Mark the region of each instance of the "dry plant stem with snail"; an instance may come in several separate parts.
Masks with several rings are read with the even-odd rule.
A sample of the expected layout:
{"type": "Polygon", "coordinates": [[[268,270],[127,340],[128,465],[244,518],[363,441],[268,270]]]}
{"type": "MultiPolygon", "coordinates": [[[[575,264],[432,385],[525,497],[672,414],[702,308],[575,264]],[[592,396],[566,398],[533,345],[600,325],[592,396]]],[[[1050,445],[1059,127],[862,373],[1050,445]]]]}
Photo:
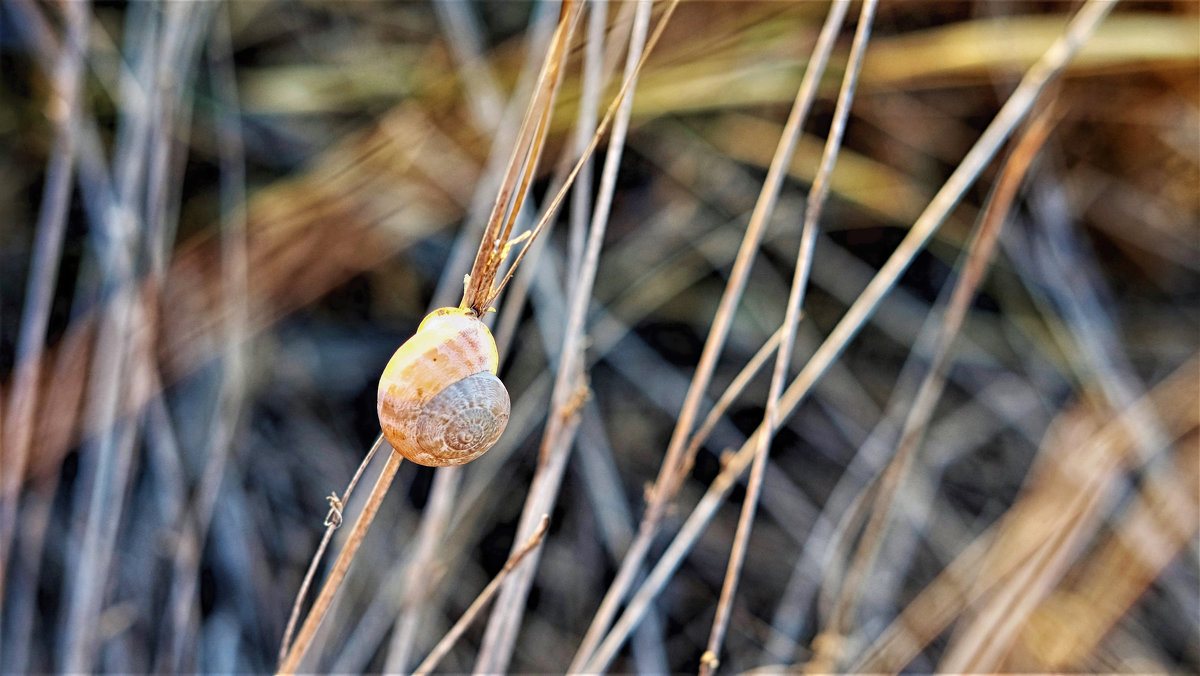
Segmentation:
{"type": "Polygon", "coordinates": [[[498,440],[508,420],[510,403],[508,393],[495,375],[498,359],[491,333],[470,308],[442,308],[431,313],[421,324],[416,334],[398,349],[386,367],[380,381],[378,407],[382,431],[392,449],[364,507],[296,639],[281,662],[280,673],[293,673],[298,667],[375,516],[404,458],[426,466],[464,465],[488,450],[498,440]]]}
{"type": "Polygon", "coordinates": [[[488,311],[544,222],[553,216],[553,208],[525,240],[524,247],[498,288],[493,282],[512,244],[509,239],[543,146],[571,31],[579,17],[581,2],[567,2],[564,7],[477,255],[459,307],[436,309],[423,320],[415,335],[398,349],[385,368],[379,384],[378,411],[383,435],[392,447],[386,463],[293,644],[286,649],[278,672],[294,673],[306,653],[404,457],[419,464],[438,467],[465,464],[487,451],[499,438],[508,420],[510,407],[508,393],[496,375],[499,362],[495,341],[481,318],[488,311]]]}
{"type": "Polygon", "coordinates": [[[620,111],[627,120],[629,109],[622,105],[678,2],[669,2],[656,30],[634,62],[589,143],[535,227],[528,234],[510,241],[512,229],[540,156],[571,32],[579,19],[582,2],[569,2],[564,5],[537,87],[475,261],[460,307],[438,309],[426,317],[414,338],[400,348],[389,363],[380,384],[379,412],[384,433],[396,452],[392,454],[295,641],[281,664],[280,673],[294,673],[312,640],[398,468],[398,454],[424,465],[431,460],[442,466],[466,463],[486,451],[498,438],[508,417],[508,395],[494,375],[498,362],[495,341],[480,319],[509,281],[535,239],[555,215],[575,179],[620,111]],[[457,358],[469,363],[454,370],[462,379],[448,382],[444,373],[413,361],[418,356],[442,359],[457,358]],[[448,442],[437,433],[455,427],[449,412],[466,411],[467,428],[475,431],[448,442]],[[523,246],[498,286],[493,283],[511,246],[524,239],[523,246]],[[413,412],[426,405],[433,407],[420,416],[413,412]]]}
{"type": "MultiPolygon", "coordinates": [[[[611,199],[632,107],[631,91],[644,64],[665,30],[678,3],[674,1],[667,3],[652,34],[648,36],[650,21],[650,3],[638,3],[630,34],[622,88],[607,111],[585,153],[569,176],[574,177],[610,123],[613,129],[602,172],[598,194],[588,227],[587,240],[580,264],[571,284],[566,324],[551,402],[552,407],[540,449],[538,467],[530,486],[518,527],[518,539],[533,530],[537,516],[554,508],[568,459],[580,421],[579,408],[587,389],[582,363],[585,318],[598,266],[599,255],[607,223],[611,199]]],[[[487,673],[503,672],[508,669],[536,566],[536,554],[506,581],[500,600],[493,609],[475,666],[476,672],[487,673]]],[[[564,197],[561,191],[555,199],[556,204],[564,197]]]]}
{"type": "MultiPolygon", "coordinates": [[[[478,80],[462,88],[477,127],[490,133],[493,140],[486,166],[471,199],[467,219],[445,264],[433,296],[431,309],[448,305],[462,293],[462,270],[470,269],[481,240],[495,196],[495,189],[507,168],[511,147],[516,141],[528,102],[532,99],[538,75],[558,19],[544,9],[530,19],[529,48],[519,78],[507,102],[502,102],[501,88],[487,68],[476,69],[470,65],[486,63],[480,26],[476,23],[471,6],[459,3],[436,3],[437,14],[463,72],[478,74],[478,80]]],[[[427,623],[428,610],[445,584],[431,582],[426,572],[438,564],[439,553],[458,499],[461,476],[455,467],[449,467],[435,472],[432,486],[415,535],[406,545],[408,562],[397,574],[403,590],[381,671],[390,673],[403,671],[412,664],[419,632],[427,623]]],[[[492,326],[501,365],[506,361],[506,347],[525,301],[520,283],[537,264],[535,255],[515,286],[506,295],[505,309],[492,326]]],[[[528,220],[528,213],[519,213],[518,219],[528,220]]],[[[343,669],[341,656],[334,669],[343,669]]],[[[559,175],[551,184],[562,183],[559,175]]],[[[510,426],[520,419],[510,418],[510,426]]]]}

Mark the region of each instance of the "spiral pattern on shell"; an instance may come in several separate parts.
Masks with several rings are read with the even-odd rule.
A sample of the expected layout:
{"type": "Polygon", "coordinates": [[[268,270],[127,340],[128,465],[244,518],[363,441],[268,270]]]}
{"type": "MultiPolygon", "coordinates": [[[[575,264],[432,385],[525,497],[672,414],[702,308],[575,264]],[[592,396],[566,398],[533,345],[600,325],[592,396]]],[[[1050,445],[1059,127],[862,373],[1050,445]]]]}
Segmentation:
{"type": "Polygon", "coordinates": [[[489,371],[470,376],[448,387],[434,397],[426,406],[418,422],[417,445],[425,455],[415,461],[426,464],[433,460],[450,465],[464,464],[474,459],[490,448],[499,438],[508,421],[510,405],[508,394],[500,380],[489,371]]]}
{"type": "Polygon", "coordinates": [[[490,330],[470,311],[458,308],[444,308],[427,315],[414,336],[395,352],[381,376],[378,394],[378,414],[384,435],[399,454],[418,464],[433,466],[459,465],[471,461],[487,450],[498,440],[508,420],[510,404],[507,392],[495,373],[499,360],[490,330]]]}

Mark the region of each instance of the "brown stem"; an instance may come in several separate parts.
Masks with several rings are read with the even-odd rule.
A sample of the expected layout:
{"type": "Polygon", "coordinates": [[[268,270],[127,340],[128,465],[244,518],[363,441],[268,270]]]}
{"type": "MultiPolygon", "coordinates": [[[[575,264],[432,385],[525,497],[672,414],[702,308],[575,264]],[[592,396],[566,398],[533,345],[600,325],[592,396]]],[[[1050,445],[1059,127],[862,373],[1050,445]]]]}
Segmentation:
{"type": "Polygon", "coordinates": [[[326,531],[309,566],[296,597],[281,643],[279,654],[280,664],[286,659],[296,624],[298,620],[303,602],[307,596],[309,588],[333,534],[342,524],[341,507],[347,504],[361,476],[379,448],[384,444],[384,437],[380,435],[363,459],[339,500],[335,504],[336,494],[330,497],[331,505],[330,515],[326,520],[326,531]]]}
{"type": "Polygon", "coordinates": [[[565,2],[530,104],[525,116],[496,200],[487,224],[468,279],[460,307],[472,309],[479,317],[490,307],[498,292],[493,285],[503,258],[500,254],[507,242],[540,157],[572,30],[582,8],[582,2],[565,2]]]}
{"type": "Polygon", "coordinates": [[[324,583],[297,637],[280,666],[278,674],[291,674],[295,672],[313,639],[330,605],[390,486],[403,459],[399,454],[393,451],[375,484],[361,513],[356,521],[344,547],[324,583]]]}

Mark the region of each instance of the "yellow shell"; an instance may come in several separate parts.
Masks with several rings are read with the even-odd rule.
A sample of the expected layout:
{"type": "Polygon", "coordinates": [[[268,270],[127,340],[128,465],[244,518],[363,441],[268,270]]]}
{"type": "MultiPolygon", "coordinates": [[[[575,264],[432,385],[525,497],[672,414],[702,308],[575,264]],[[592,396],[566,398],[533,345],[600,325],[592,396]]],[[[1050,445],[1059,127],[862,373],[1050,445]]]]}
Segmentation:
{"type": "Polygon", "coordinates": [[[498,366],[498,353],[490,330],[471,311],[458,308],[442,308],[431,313],[423,320],[415,335],[397,349],[385,368],[378,389],[378,413],[383,433],[394,449],[407,459],[422,465],[435,466],[458,465],[471,461],[489,449],[501,435],[509,417],[510,402],[507,392],[495,374],[498,366]]]}

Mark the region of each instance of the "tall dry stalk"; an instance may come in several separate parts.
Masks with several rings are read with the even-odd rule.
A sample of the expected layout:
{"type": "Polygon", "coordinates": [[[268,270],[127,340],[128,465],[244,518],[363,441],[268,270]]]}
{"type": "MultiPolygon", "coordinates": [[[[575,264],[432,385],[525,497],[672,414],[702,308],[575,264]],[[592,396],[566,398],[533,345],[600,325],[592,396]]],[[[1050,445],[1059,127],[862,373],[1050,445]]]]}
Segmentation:
{"type": "MultiPolygon", "coordinates": [[[[481,317],[490,309],[508,278],[497,287],[495,280],[508,254],[511,234],[538,163],[545,141],[550,116],[561,75],[564,56],[579,15],[580,3],[569,2],[565,5],[535,88],[535,95],[529,105],[490,217],[485,228],[471,273],[467,278],[461,306],[481,317]]],[[[294,673],[300,665],[371,525],[403,459],[398,452],[391,451],[380,475],[293,643],[288,647],[286,634],[279,669],[280,673],[294,673]]],[[[525,246],[511,265],[515,267],[539,231],[535,229],[528,237],[525,246]]],[[[300,599],[304,594],[307,584],[301,586],[300,599]]],[[[370,453],[360,467],[370,461],[370,453]]]]}

